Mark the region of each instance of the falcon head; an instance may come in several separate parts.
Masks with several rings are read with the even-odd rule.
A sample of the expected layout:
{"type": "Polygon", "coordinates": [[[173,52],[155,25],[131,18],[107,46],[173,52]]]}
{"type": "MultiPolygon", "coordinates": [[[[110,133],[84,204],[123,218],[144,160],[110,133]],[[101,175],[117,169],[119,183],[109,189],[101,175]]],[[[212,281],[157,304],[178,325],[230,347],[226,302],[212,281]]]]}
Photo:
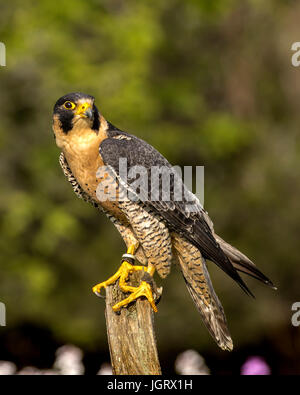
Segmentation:
{"type": "Polygon", "coordinates": [[[66,135],[74,129],[85,129],[87,128],[93,130],[97,133],[100,125],[98,108],[94,105],[95,97],[77,92],[65,95],[58,99],[54,107],[53,116],[54,129],[58,128],[66,135]]]}

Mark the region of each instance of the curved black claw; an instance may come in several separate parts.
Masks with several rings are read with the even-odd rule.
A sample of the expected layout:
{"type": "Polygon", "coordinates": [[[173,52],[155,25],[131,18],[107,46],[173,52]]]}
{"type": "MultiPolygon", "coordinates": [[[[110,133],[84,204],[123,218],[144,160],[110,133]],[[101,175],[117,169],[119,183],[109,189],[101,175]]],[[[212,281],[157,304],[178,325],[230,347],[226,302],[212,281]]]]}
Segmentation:
{"type": "Polygon", "coordinates": [[[157,306],[160,301],[162,296],[163,287],[157,287],[155,282],[153,278],[149,273],[145,271],[143,274],[142,279],[140,280],[147,282],[151,287],[153,295],[154,294],[155,303],[157,306]]]}

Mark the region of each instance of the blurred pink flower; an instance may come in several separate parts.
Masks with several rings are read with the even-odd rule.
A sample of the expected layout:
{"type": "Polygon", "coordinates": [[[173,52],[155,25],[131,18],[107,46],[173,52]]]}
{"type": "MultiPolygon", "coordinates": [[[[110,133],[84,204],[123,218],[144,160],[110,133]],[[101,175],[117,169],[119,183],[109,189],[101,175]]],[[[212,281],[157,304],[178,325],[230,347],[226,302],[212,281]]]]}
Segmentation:
{"type": "Polygon", "coordinates": [[[111,364],[106,362],[102,364],[99,371],[98,371],[97,375],[111,375],[113,374],[111,364]]]}
{"type": "Polygon", "coordinates": [[[195,350],[186,350],[177,356],[175,363],[175,368],[176,372],[180,375],[209,375],[210,371],[205,362],[204,358],[195,350]]]}
{"type": "Polygon", "coordinates": [[[242,366],[241,369],[241,375],[269,375],[271,374],[271,370],[269,366],[263,358],[259,356],[250,356],[242,366]]]}
{"type": "Polygon", "coordinates": [[[83,354],[82,350],[77,347],[73,345],[65,345],[57,349],[56,354],[56,359],[53,368],[58,371],[59,374],[64,375],[83,375],[85,370],[84,366],[82,362],[83,354]]]}

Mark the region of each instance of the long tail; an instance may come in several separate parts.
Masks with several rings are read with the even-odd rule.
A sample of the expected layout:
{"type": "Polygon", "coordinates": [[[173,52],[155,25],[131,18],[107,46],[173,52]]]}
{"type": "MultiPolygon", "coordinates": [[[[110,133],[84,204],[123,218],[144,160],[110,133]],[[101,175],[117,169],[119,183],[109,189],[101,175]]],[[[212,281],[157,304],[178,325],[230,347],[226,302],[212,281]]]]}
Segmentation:
{"type": "Polygon", "coordinates": [[[214,237],[227,257],[230,261],[233,266],[236,270],[246,274],[260,281],[276,290],[277,289],[269,278],[266,277],[255,265],[251,260],[237,249],[225,241],[219,236],[214,232],[214,226],[212,221],[205,211],[204,216],[206,221],[209,226],[214,237]]]}
{"type": "Polygon", "coordinates": [[[248,257],[243,254],[237,249],[226,242],[218,235],[214,234],[214,236],[225,254],[228,257],[235,269],[248,275],[256,279],[273,288],[274,289],[278,289],[274,285],[271,280],[266,277],[255,265],[248,257]]]}
{"type": "Polygon", "coordinates": [[[230,351],[233,349],[233,343],[228,328],[226,319],[223,308],[213,288],[206,265],[206,263],[199,250],[189,242],[177,235],[173,235],[173,245],[175,248],[182,273],[184,278],[189,292],[200,314],[205,325],[212,336],[217,343],[222,349],[230,351]]]}

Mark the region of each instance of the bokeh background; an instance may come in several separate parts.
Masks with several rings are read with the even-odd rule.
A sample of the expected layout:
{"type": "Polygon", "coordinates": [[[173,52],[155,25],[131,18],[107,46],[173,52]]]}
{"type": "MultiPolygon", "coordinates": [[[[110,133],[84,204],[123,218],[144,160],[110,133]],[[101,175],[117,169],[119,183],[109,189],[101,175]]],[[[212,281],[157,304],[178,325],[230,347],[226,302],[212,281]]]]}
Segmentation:
{"type": "Polygon", "coordinates": [[[123,0],[55,1],[12,0],[0,4],[0,41],[5,43],[7,51],[7,67],[0,67],[0,236],[0,299],[7,307],[7,327],[0,327],[0,359],[15,362],[19,368],[30,365],[45,369],[53,365],[55,349],[64,344],[73,344],[83,349],[86,373],[95,374],[102,362],[109,360],[104,315],[104,302],[92,294],[91,287],[113,273],[118,266],[124,246],[119,234],[104,216],[75,196],[58,165],[59,151],[55,144],[51,127],[52,108],[58,98],[68,92],[81,91],[94,95],[101,113],[113,124],[146,140],[153,145],[175,165],[205,165],[205,206],[214,222],[217,233],[247,254],[278,287],[276,292],[250,279],[246,281],[256,296],[255,301],[244,295],[236,285],[211,263],[209,267],[215,288],[224,306],[235,346],[233,353],[220,351],[205,329],[186,289],[178,269],[174,267],[170,276],[163,282],[164,292],[155,321],[161,363],[164,373],[173,373],[175,356],[190,347],[202,354],[213,374],[239,374],[241,365],[249,355],[264,357],[274,374],[300,374],[300,329],[291,325],[292,304],[300,300],[299,234],[300,230],[300,147],[299,138],[300,116],[300,69],[291,65],[291,43],[300,40],[299,22],[300,3],[292,0],[216,0],[212,1],[188,0],[143,1],[123,0]]]}

